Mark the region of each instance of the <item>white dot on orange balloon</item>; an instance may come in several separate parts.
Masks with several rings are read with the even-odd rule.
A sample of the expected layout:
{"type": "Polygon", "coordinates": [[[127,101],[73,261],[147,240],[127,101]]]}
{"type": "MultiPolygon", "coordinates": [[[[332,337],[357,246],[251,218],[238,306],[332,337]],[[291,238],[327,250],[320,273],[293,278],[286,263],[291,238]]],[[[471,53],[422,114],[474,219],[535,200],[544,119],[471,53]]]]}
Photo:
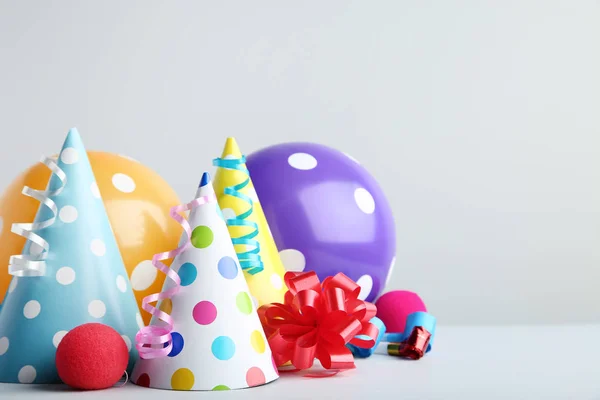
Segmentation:
{"type": "Polygon", "coordinates": [[[146,260],[139,263],[134,269],[130,277],[132,288],[137,291],[146,290],[153,284],[157,277],[157,270],[154,266],[150,260],[146,260]]]}
{"type": "Polygon", "coordinates": [[[115,188],[122,192],[126,193],[130,193],[134,191],[136,187],[135,181],[129,176],[122,173],[118,173],[112,176],[112,182],[115,188]]]}

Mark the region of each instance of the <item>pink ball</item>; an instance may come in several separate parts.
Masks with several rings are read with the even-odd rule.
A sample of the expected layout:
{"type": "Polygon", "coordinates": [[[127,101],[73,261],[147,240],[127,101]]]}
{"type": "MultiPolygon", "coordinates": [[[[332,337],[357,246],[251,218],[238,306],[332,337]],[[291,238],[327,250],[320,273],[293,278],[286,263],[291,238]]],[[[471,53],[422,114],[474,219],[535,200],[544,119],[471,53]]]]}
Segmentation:
{"type": "Polygon", "coordinates": [[[386,332],[393,333],[400,333],[404,332],[406,320],[407,316],[415,312],[426,312],[427,310],[425,305],[421,298],[416,293],[408,291],[396,290],[384,294],[376,301],[377,311],[377,317],[382,320],[386,327],[386,332]]]}

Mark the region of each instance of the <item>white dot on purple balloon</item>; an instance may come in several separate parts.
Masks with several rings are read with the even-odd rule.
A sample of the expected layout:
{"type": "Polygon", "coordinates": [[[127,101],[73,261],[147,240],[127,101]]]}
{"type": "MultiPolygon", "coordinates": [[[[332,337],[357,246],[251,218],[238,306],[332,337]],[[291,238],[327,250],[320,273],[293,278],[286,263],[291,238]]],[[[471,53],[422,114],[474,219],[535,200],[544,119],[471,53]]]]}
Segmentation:
{"type": "Polygon", "coordinates": [[[310,170],[315,168],[318,163],[315,157],[307,153],[294,153],[288,157],[288,161],[289,165],[296,169],[301,170],[310,170]]]}
{"type": "Polygon", "coordinates": [[[386,279],[385,284],[385,288],[388,285],[391,278],[392,274],[396,261],[396,256],[394,256],[390,264],[390,265],[386,279]]]}
{"type": "Polygon", "coordinates": [[[375,209],[375,202],[372,196],[366,189],[362,188],[357,188],[354,193],[354,198],[356,203],[360,210],[367,214],[372,214],[375,209]]]}
{"type": "Polygon", "coordinates": [[[280,258],[286,270],[286,271],[301,272],[303,271],[306,265],[306,261],[305,257],[302,252],[295,249],[286,249],[279,252],[280,258]]]}
{"type": "Polygon", "coordinates": [[[359,293],[358,298],[361,300],[365,300],[371,292],[373,284],[373,280],[371,276],[369,275],[362,275],[356,282],[361,288],[360,295],[359,293]]]}

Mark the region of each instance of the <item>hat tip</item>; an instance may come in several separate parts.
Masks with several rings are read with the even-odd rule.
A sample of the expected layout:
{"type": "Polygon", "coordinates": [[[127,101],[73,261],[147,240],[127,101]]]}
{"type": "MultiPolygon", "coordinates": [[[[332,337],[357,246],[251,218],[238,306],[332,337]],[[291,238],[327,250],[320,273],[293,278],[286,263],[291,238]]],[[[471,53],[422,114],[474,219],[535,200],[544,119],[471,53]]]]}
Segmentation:
{"type": "Polygon", "coordinates": [[[63,148],[68,147],[83,147],[82,141],[79,133],[77,128],[76,127],[72,127],[68,132],[64,141],[63,148]]]}
{"type": "Polygon", "coordinates": [[[79,136],[79,133],[77,128],[75,127],[73,127],[69,129],[67,136],[71,136],[74,135],[79,136]]]}
{"type": "Polygon", "coordinates": [[[237,158],[241,157],[241,152],[235,138],[233,137],[227,137],[226,141],[222,155],[222,159],[228,156],[232,156],[235,158],[237,158]]]}
{"type": "Polygon", "coordinates": [[[203,187],[207,185],[210,181],[210,175],[208,172],[204,172],[201,179],[199,187],[203,187]]]}

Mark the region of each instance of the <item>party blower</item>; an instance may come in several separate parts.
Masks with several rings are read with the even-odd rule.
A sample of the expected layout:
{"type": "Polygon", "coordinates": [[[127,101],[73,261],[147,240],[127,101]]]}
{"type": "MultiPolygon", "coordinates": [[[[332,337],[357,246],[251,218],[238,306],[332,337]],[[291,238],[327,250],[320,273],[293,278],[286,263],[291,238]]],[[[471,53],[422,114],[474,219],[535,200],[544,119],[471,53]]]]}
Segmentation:
{"type": "Polygon", "coordinates": [[[70,129],[58,159],[45,158],[43,162],[53,173],[46,192],[24,187],[23,194],[42,202],[33,224],[13,224],[12,231],[28,239],[21,255],[10,257],[9,273],[13,275],[0,315],[0,382],[17,383],[61,383],[55,365],[56,349],[64,336],[72,329],[85,323],[95,322],[110,326],[120,334],[128,348],[131,360],[137,359],[137,351],[131,345],[139,326],[143,325],[121,256],[106,213],[84,146],[76,129],[70,129]]]}
{"type": "Polygon", "coordinates": [[[156,255],[153,260],[155,266],[168,275],[161,294],[145,298],[143,307],[153,315],[150,325],[141,330],[136,339],[141,358],[136,364],[132,377],[134,384],[147,387],[176,390],[225,390],[252,387],[271,382],[278,378],[278,373],[273,363],[271,351],[268,345],[225,222],[218,204],[209,175],[204,173],[194,201],[172,208],[171,214],[185,230],[178,248],[172,251],[156,255]],[[159,261],[174,257],[171,270],[159,261]],[[188,221],[178,214],[190,210],[188,221]],[[158,309],[149,304],[158,300],[158,309]]]}

